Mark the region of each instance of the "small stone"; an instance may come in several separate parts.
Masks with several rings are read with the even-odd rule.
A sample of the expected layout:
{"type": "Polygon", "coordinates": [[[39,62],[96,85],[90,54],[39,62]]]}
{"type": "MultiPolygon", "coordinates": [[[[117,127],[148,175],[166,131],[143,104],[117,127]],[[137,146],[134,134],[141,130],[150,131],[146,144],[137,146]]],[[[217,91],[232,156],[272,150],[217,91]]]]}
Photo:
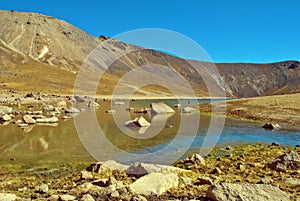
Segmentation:
{"type": "Polygon", "coordinates": [[[61,201],[72,201],[76,199],[77,198],[71,195],[62,195],[59,197],[61,201]]]}
{"type": "Polygon", "coordinates": [[[39,186],[38,186],[35,192],[42,194],[46,193],[50,190],[49,189],[48,185],[44,184],[43,184],[39,186]]]}
{"type": "Polygon", "coordinates": [[[111,197],[112,197],[116,198],[120,196],[120,195],[118,191],[115,191],[111,193],[111,197]]]}
{"type": "Polygon", "coordinates": [[[226,145],[225,150],[232,150],[232,147],[231,146],[227,146],[226,145]]]}
{"type": "Polygon", "coordinates": [[[47,201],[58,201],[60,197],[58,196],[60,195],[51,195],[48,199],[47,197],[47,201]]]}
{"type": "Polygon", "coordinates": [[[238,163],[237,165],[237,169],[243,171],[245,171],[246,170],[246,166],[242,163],[238,163]]]}
{"type": "Polygon", "coordinates": [[[147,201],[147,200],[144,196],[140,195],[135,195],[137,196],[132,197],[130,201],[147,201]]]}
{"type": "Polygon", "coordinates": [[[266,177],[264,179],[263,177],[259,183],[264,184],[272,184],[273,182],[274,181],[270,178],[266,177]]]}
{"type": "Polygon", "coordinates": [[[95,201],[93,197],[89,194],[84,195],[81,199],[81,201],[95,201]]]}
{"type": "Polygon", "coordinates": [[[89,180],[93,179],[93,176],[90,172],[86,171],[81,171],[80,174],[81,172],[81,177],[80,175],[81,180],[89,180]]]}
{"type": "Polygon", "coordinates": [[[102,187],[108,187],[109,185],[108,180],[110,179],[104,179],[106,178],[102,179],[99,179],[92,182],[93,185],[96,185],[102,187]]]}
{"type": "Polygon", "coordinates": [[[193,184],[196,185],[212,185],[213,183],[213,181],[208,177],[199,177],[195,183],[193,184]]]}
{"type": "Polygon", "coordinates": [[[280,146],[280,144],[276,142],[274,142],[270,145],[273,146],[280,146]]]}
{"type": "Polygon", "coordinates": [[[180,177],[179,180],[181,183],[187,186],[187,185],[191,185],[192,183],[192,179],[188,177],[180,177]]]}
{"type": "Polygon", "coordinates": [[[221,174],[223,172],[217,167],[215,168],[214,169],[211,173],[212,174],[221,174]]]}

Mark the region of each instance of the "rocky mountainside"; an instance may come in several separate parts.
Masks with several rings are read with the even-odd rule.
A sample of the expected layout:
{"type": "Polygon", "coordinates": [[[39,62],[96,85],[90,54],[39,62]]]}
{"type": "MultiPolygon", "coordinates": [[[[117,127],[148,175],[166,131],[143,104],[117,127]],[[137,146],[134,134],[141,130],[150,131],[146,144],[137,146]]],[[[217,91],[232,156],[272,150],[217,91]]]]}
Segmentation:
{"type": "MultiPolygon", "coordinates": [[[[139,79],[124,82],[121,86],[129,86],[133,88],[137,85],[142,85],[144,80],[154,74],[160,76],[159,83],[172,83],[173,87],[185,92],[188,86],[179,81],[173,82],[182,76],[194,90],[198,96],[209,96],[207,85],[216,95],[224,84],[227,96],[240,97],[246,97],[300,92],[300,63],[296,61],[290,61],[267,64],[216,64],[221,76],[216,76],[211,68],[212,64],[199,61],[188,61],[160,52],[124,43],[104,36],[96,37],[90,35],[64,21],[36,13],[24,13],[12,11],[0,11],[0,90],[5,90],[54,92],[61,93],[72,93],[74,82],[82,66],[87,70],[83,74],[84,81],[79,84],[86,87],[93,82],[99,81],[94,77],[101,75],[102,79],[97,89],[98,94],[111,94],[116,83],[126,74],[139,66],[156,65],[149,68],[145,68],[142,73],[138,74],[139,79]],[[89,57],[88,62],[86,59],[91,52],[99,47],[97,57],[89,57]],[[90,67],[96,64],[101,71],[100,75],[95,73],[95,69],[90,67]],[[171,67],[174,71],[168,71],[165,67],[171,67]],[[104,67],[112,61],[109,69],[104,67]],[[196,66],[200,71],[196,71],[191,65],[196,66]],[[180,75],[174,74],[176,70],[180,75]],[[113,58],[119,58],[115,62],[113,58]]],[[[152,85],[145,88],[146,91],[165,94],[171,92],[164,88],[152,85]]]]}

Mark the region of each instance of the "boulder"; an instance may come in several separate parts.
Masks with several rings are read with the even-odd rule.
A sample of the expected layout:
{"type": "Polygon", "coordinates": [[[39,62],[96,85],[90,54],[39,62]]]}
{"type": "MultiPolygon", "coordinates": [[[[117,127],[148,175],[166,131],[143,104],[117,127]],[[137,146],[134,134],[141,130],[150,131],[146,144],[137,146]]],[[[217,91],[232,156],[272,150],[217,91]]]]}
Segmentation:
{"type": "Polygon", "coordinates": [[[28,124],[35,124],[36,122],[37,121],[33,119],[31,115],[24,115],[23,118],[24,122],[28,124]]]}
{"type": "Polygon", "coordinates": [[[0,106],[0,115],[3,114],[11,114],[12,112],[12,108],[7,106],[0,106]]]}
{"type": "Polygon", "coordinates": [[[49,190],[49,189],[48,185],[44,184],[43,184],[39,186],[38,186],[35,191],[35,192],[43,194],[48,192],[49,190]]]}
{"type": "Polygon", "coordinates": [[[164,173],[154,172],[140,178],[131,184],[129,186],[132,192],[137,194],[146,195],[160,195],[164,193],[169,189],[177,187],[179,182],[177,181],[179,180],[177,175],[172,173],[162,174],[164,173]]]}
{"type": "Polygon", "coordinates": [[[184,109],[183,107],[182,113],[192,113],[198,111],[194,108],[190,107],[185,107],[184,109]]]}
{"type": "Polygon", "coordinates": [[[204,177],[206,176],[197,178],[196,183],[195,181],[194,185],[212,185],[213,183],[212,179],[211,179],[208,177],[204,177]]]}
{"type": "Polygon", "coordinates": [[[280,128],[280,125],[271,123],[267,123],[265,124],[261,127],[267,130],[275,130],[280,128]]]}
{"type": "Polygon", "coordinates": [[[76,197],[75,196],[64,194],[66,195],[60,195],[59,199],[60,198],[59,200],[64,201],[72,201],[76,199],[76,197]]]}
{"type": "Polygon", "coordinates": [[[160,103],[151,103],[150,105],[151,109],[151,113],[158,114],[174,113],[175,112],[174,109],[173,109],[169,106],[162,102],[158,102],[160,103]]]}
{"type": "Polygon", "coordinates": [[[255,200],[264,201],[289,201],[290,199],[288,194],[282,191],[277,187],[271,185],[261,184],[241,184],[225,183],[221,183],[210,187],[207,192],[206,197],[211,199],[214,201],[235,201],[239,200],[246,201],[251,201],[255,200]]]}
{"type": "Polygon", "coordinates": [[[178,174],[182,172],[187,171],[180,168],[170,166],[153,164],[149,164],[138,162],[132,165],[124,171],[127,175],[136,177],[140,177],[153,172],[168,173],[173,173],[178,174]]]}
{"type": "Polygon", "coordinates": [[[136,118],[133,120],[131,120],[125,123],[125,126],[130,126],[128,127],[132,126],[145,127],[152,125],[142,116],[141,116],[137,118],[136,118]]]}
{"type": "Polygon", "coordinates": [[[55,109],[56,108],[52,105],[44,105],[43,107],[43,111],[46,112],[54,111],[55,109]]]}
{"type": "Polygon", "coordinates": [[[67,108],[63,109],[65,110],[65,113],[80,113],[80,110],[74,107],[69,107],[71,108],[67,108]]]}
{"type": "Polygon", "coordinates": [[[48,118],[36,119],[37,124],[38,123],[55,123],[59,122],[59,119],[56,117],[50,117],[52,118],[48,118]]]}
{"type": "Polygon", "coordinates": [[[81,180],[89,180],[93,179],[93,175],[89,172],[84,170],[85,171],[81,171],[80,174],[81,174],[80,177],[81,180]]]}
{"type": "Polygon", "coordinates": [[[81,201],[95,201],[93,197],[89,194],[85,194],[81,199],[81,201]]]}
{"type": "Polygon", "coordinates": [[[90,101],[88,104],[89,109],[90,108],[97,107],[101,106],[96,102],[94,101],[90,101]]]}
{"type": "Polygon", "coordinates": [[[267,167],[273,170],[278,171],[295,170],[299,170],[300,168],[300,159],[299,155],[295,152],[294,151],[290,151],[290,152],[284,154],[278,158],[273,161],[266,164],[266,168],[267,167]]]}
{"type": "Polygon", "coordinates": [[[0,116],[0,121],[8,121],[12,120],[11,116],[7,114],[3,114],[5,115],[0,116]]]}
{"type": "Polygon", "coordinates": [[[67,106],[67,102],[64,100],[60,101],[55,105],[58,107],[63,108],[67,106]]]}
{"type": "Polygon", "coordinates": [[[178,162],[178,164],[182,164],[183,165],[187,168],[190,169],[196,167],[205,165],[205,161],[203,157],[201,155],[197,154],[192,154],[191,156],[178,162]]]}
{"type": "Polygon", "coordinates": [[[86,170],[92,172],[100,173],[101,172],[110,170],[111,171],[116,170],[120,172],[122,172],[126,170],[129,166],[127,165],[122,164],[112,160],[108,160],[108,161],[94,163],[89,166],[86,170]]]}

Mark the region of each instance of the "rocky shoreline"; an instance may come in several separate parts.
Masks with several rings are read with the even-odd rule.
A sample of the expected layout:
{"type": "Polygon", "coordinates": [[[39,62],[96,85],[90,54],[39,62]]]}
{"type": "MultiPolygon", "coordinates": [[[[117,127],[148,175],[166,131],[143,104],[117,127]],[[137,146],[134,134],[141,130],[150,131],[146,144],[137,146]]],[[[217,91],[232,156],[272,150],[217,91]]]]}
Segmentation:
{"type": "Polygon", "coordinates": [[[207,157],[203,158],[197,154],[192,154],[188,158],[178,161],[171,166],[165,166],[154,164],[135,163],[127,165],[112,161],[95,162],[89,165],[85,163],[72,164],[53,169],[44,168],[28,169],[19,166],[9,165],[0,167],[0,200],[81,200],[85,201],[94,200],[126,200],[131,201],[160,200],[201,200],[205,201],[214,200],[220,201],[231,200],[291,200],[298,201],[300,197],[300,147],[286,147],[273,143],[272,145],[260,144],[253,144],[222,147],[215,148],[207,157]]]}

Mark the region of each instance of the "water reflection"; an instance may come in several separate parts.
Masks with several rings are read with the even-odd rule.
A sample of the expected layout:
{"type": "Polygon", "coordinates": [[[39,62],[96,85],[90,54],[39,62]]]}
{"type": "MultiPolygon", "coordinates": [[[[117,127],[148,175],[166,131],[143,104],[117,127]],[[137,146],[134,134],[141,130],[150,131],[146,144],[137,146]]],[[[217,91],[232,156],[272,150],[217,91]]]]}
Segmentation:
{"type": "MultiPolygon", "coordinates": [[[[5,126],[0,126],[0,148],[1,154],[0,159],[2,163],[11,163],[10,158],[15,158],[17,162],[21,162],[28,165],[51,163],[57,163],[61,164],[70,161],[89,161],[94,160],[89,154],[83,144],[88,143],[91,150],[94,150],[93,156],[96,156],[100,160],[113,159],[123,161],[140,160],[159,163],[169,162],[185,153],[187,147],[198,150],[202,145],[209,146],[209,141],[215,141],[217,136],[211,134],[205,138],[208,126],[210,125],[211,120],[210,116],[204,115],[200,115],[200,121],[197,113],[181,114],[181,110],[174,108],[176,112],[173,114],[162,114],[152,115],[148,113],[139,114],[126,110],[126,104],[112,106],[109,101],[101,102],[100,108],[91,108],[76,116],[71,116],[66,120],[62,120],[57,124],[42,124],[30,125],[23,129],[18,127],[14,124],[10,124],[5,126]],[[127,128],[124,123],[141,115],[152,124],[148,127],[142,128],[127,128]],[[112,115],[105,112],[113,107],[116,109],[116,114],[112,115]],[[76,128],[73,120],[68,120],[73,117],[81,126],[76,128]],[[121,122],[117,127],[116,119],[121,122]],[[76,132],[80,131],[80,137],[76,132]],[[195,136],[195,128],[197,132],[195,136]],[[102,133],[98,131],[101,129],[102,133]]],[[[299,144],[300,132],[276,131],[272,132],[262,129],[260,124],[239,121],[228,119],[218,144],[229,144],[243,142],[276,142],[293,145],[299,144]]],[[[130,103],[130,106],[138,110],[148,106],[152,101],[135,101],[130,103]]],[[[179,102],[173,101],[166,102],[170,105],[174,105],[179,102]]],[[[181,105],[188,104],[191,106],[191,102],[180,102],[181,105]]]]}

